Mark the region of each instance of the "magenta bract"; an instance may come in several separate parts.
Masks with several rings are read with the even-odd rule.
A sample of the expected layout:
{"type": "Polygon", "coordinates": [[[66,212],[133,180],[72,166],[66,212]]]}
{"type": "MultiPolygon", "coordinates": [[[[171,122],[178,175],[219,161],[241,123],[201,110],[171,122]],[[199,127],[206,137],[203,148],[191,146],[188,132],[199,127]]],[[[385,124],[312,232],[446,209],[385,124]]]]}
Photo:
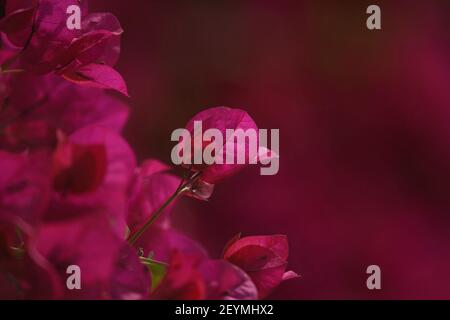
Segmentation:
{"type": "Polygon", "coordinates": [[[291,271],[286,274],[287,260],[289,251],[288,246],[287,237],[282,235],[275,235],[273,236],[252,236],[236,239],[227,245],[224,251],[224,259],[238,266],[248,274],[255,284],[258,290],[259,298],[264,298],[277,286],[284,280],[295,277],[297,275],[291,271]]]}

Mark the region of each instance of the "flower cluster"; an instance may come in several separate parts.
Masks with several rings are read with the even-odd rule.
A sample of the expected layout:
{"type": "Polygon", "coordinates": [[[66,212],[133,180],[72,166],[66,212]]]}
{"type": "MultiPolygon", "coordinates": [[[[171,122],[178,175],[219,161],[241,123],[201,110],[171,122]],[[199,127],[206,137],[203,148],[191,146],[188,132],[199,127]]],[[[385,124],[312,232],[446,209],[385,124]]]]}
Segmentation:
{"type": "MultiPolygon", "coordinates": [[[[0,21],[1,40],[0,57],[1,70],[0,83],[0,298],[59,299],[248,299],[264,298],[283,280],[297,276],[293,271],[287,271],[288,244],[285,235],[236,237],[227,244],[220,259],[211,259],[201,245],[173,228],[168,214],[175,200],[184,195],[204,200],[212,195],[214,185],[238,171],[243,165],[216,165],[185,168],[186,174],[182,179],[171,173],[171,167],[151,158],[138,166],[133,151],[120,134],[128,116],[126,84],[120,74],[113,68],[119,57],[122,28],[116,18],[108,13],[88,13],[86,0],[15,0],[6,2],[4,16],[0,21]],[[67,8],[71,5],[79,5],[83,19],[81,29],[66,29],[67,8]],[[81,271],[81,288],[72,290],[67,286],[68,266],[77,266],[81,271]]],[[[243,110],[221,107],[206,110],[190,120],[204,120],[209,126],[221,129],[257,126],[243,110]]]]}

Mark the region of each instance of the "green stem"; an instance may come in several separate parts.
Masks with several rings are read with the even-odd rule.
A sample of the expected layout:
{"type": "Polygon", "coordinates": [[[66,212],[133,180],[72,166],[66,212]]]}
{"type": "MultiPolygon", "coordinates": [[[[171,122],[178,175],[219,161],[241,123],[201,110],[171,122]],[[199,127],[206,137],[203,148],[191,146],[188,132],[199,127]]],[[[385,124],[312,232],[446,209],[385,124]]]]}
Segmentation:
{"type": "Polygon", "coordinates": [[[175,192],[155,211],[145,223],[145,224],[136,231],[131,234],[128,239],[128,244],[133,245],[152,224],[163,214],[164,210],[169,205],[181,195],[185,192],[190,190],[192,186],[196,181],[199,178],[200,172],[196,172],[191,175],[189,179],[184,183],[185,179],[181,180],[180,184],[175,192]]]}
{"type": "Polygon", "coordinates": [[[189,189],[190,188],[186,185],[181,185],[174,193],[174,194],[165,201],[151,216],[145,223],[142,227],[140,227],[137,231],[132,233],[129,237],[128,242],[131,245],[133,245],[151,225],[161,216],[164,211],[165,208],[169,205],[183,193],[189,189]]]}

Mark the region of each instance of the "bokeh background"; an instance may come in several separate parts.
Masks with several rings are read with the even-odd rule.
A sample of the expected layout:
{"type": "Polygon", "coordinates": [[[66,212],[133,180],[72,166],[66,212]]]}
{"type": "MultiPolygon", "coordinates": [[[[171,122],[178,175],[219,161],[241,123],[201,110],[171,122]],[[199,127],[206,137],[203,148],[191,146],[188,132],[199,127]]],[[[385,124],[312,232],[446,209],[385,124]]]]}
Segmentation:
{"type": "Polygon", "coordinates": [[[174,212],[175,224],[207,247],[212,256],[219,256],[223,246],[234,234],[288,234],[290,242],[290,268],[300,273],[303,278],[284,282],[270,298],[295,299],[450,298],[450,2],[445,0],[371,1],[207,1],[91,0],[91,11],[111,11],[118,17],[124,29],[121,59],[118,68],[128,83],[132,111],[125,135],[140,159],[155,158],[170,163],[171,131],[182,126],[196,113],[208,107],[224,105],[244,108],[262,128],[279,128],[281,133],[280,170],[276,177],[259,176],[259,168],[253,167],[217,186],[213,197],[208,204],[187,198],[178,203],[174,212]],[[366,27],[366,7],[377,3],[382,9],[382,31],[369,31],[366,27]],[[366,267],[372,264],[380,265],[382,272],[382,290],[369,291],[366,287],[366,267]]]}

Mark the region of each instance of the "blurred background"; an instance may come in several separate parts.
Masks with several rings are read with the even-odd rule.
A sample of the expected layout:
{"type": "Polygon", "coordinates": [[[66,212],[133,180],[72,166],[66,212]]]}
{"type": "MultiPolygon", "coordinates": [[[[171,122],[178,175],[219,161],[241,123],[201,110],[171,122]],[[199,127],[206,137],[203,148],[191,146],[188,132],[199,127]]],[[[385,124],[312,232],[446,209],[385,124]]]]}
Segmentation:
{"type": "Polygon", "coordinates": [[[448,0],[384,1],[151,1],[91,0],[91,11],[111,11],[118,17],[124,29],[121,58],[118,68],[128,83],[132,111],[125,135],[141,160],[155,157],[170,164],[171,131],[184,125],[196,113],[208,107],[224,105],[244,108],[261,128],[280,128],[280,170],[277,176],[260,176],[258,168],[253,166],[216,187],[215,193],[209,203],[187,198],[179,202],[174,212],[175,224],[207,247],[212,257],[218,257],[224,244],[239,231],[246,235],[263,234],[287,234],[290,242],[290,268],[301,274],[303,278],[284,282],[270,297],[276,299],[293,299],[450,298],[450,4],[448,0]],[[366,27],[366,8],[372,4],[380,5],[382,13],[382,31],[369,31],[366,27]],[[368,290],[366,268],[372,264],[380,265],[382,290],[368,290]]]}

